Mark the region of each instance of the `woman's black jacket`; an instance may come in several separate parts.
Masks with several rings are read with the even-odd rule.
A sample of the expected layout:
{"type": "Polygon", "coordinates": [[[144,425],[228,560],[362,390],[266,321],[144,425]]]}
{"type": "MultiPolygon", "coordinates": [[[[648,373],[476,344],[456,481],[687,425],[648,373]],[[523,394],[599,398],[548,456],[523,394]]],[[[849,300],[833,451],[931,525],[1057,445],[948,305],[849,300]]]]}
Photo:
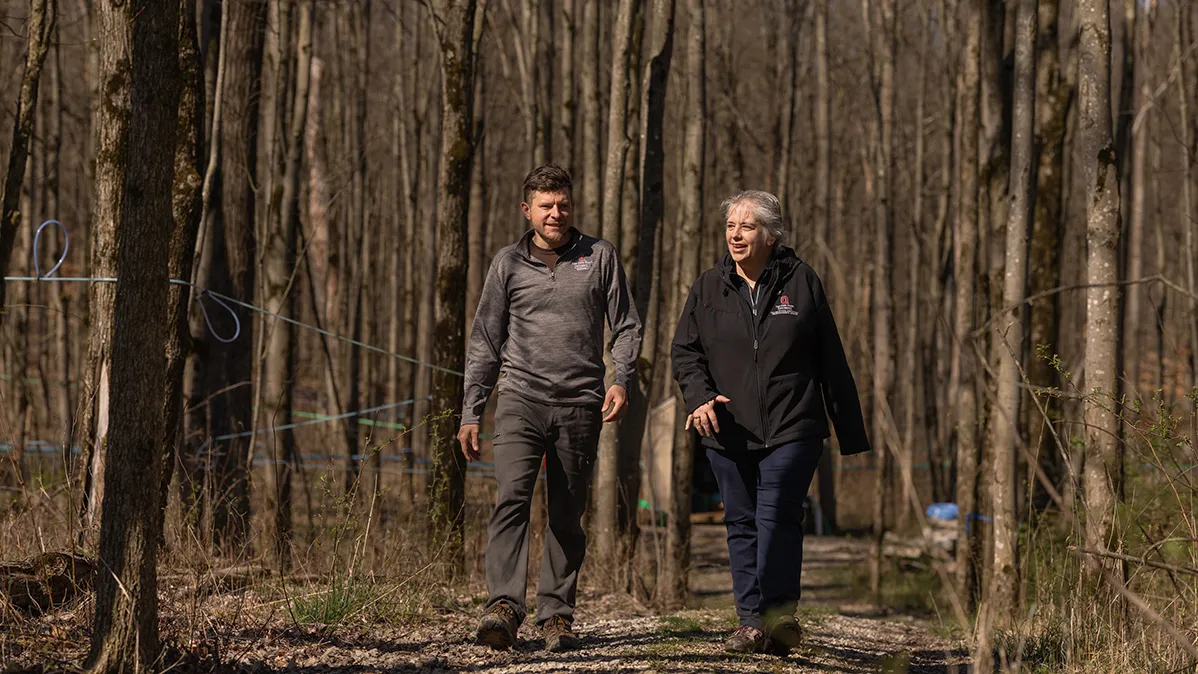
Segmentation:
{"type": "Polygon", "coordinates": [[[720,432],[702,442],[706,446],[724,450],[754,450],[772,448],[794,440],[829,437],[828,414],[834,423],[842,455],[870,451],[856,387],[821,283],[814,270],[799,259],[791,249],[778,246],[758,291],[758,316],[754,319],[749,300],[738,291],[734,261],[726,254],[720,264],[702,274],[692,286],[672,343],[673,369],[689,413],[722,393],[732,402],[715,406],[720,432]]]}

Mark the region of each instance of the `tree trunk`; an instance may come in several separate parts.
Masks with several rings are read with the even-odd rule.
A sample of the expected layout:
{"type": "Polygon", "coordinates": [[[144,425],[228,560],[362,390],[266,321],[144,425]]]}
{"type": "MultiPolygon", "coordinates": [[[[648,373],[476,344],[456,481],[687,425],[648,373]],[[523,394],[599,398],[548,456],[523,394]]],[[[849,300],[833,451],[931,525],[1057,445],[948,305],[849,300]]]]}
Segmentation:
{"type": "MultiPolygon", "coordinates": [[[[689,19],[686,49],[686,96],[685,109],[689,110],[684,127],[681,220],[678,239],[682,249],[674,294],[679,308],[683,305],[691,284],[699,273],[699,246],[682,243],[698,241],[703,220],[703,183],[706,124],[705,59],[705,0],[688,0],[689,19]]],[[[659,594],[667,607],[682,607],[687,599],[690,558],[690,523],[693,470],[696,432],[683,428],[688,409],[679,395],[676,399],[675,432],[671,462],[672,484],[663,586],[659,594]]]]}
{"type": "Polygon", "coordinates": [[[1011,198],[1005,245],[1003,307],[1015,307],[1011,312],[998,316],[995,337],[998,342],[999,368],[997,385],[996,418],[991,420],[994,471],[990,483],[994,538],[994,552],[989,591],[988,608],[993,619],[1005,625],[1017,611],[1019,580],[1018,540],[1019,524],[1016,492],[1020,422],[1020,382],[1018,362],[1023,352],[1024,301],[1027,285],[1028,220],[1031,210],[1035,97],[1035,55],[1038,18],[1037,0],[1020,0],[1017,11],[1014,103],[1011,148],[1010,192],[1011,198]]]}
{"type": "Polygon", "coordinates": [[[873,81],[873,90],[878,104],[874,129],[873,150],[876,195],[874,205],[875,258],[873,287],[871,292],[873,321],[873,361],[872,434],[875,445],[875,474],[873,509],[873,543],[871,563],[871,589],[876,604],[881,602],[882,547],[890,496],[894,448],[890,400],[894,383],[893,360],[894,323],[892,307],[893,269],[893,125],[895,94],[895,53],[896,41],[894,0],[880,0],[877,20],[871,15],[870,2],[866,0],[866,26],[876,20],[878,41],[871,46],[871,51],[880,62],[873,81]]]}
{"type": "MultiPolygon", "coordinates": [[[[210,277],[202,286],[247,301],[254,301],[256,256],[254,228],[255,196],[252,188],[257,171],[257,146],[260,87],[266,3],[227,3],[221,11],[228,12],[228,33],[220,48],[225,51],[219,157],[221,182],[218,220],[224,236],[216,241],[219,251],[210,277]]],[[[209,335],[204,368],[211,373],[207,395],[225,399],[212,410],[214,435],[244,433],[252,428],[254,349],[253,320],[243,320],[238,338],[229,343],[217,342],[209,335]]],[[[247,436],[218,443],[213,439],[214,460],[210,468],[212,525],[215,542],[228,551],[243,543],[249,528],[249,492],[244,459],[253,443],[247,436]]],[[[214,323],[228,321],[216,328],[222,337],[232,336],[234,328],[229,318],[214,316],[214,323]]]]}
{"type": "Polygon", "coordinates": [[[1118,353],[1117,332],[1119,289],[1116,285],[1120,200],[1116,155],[1111,132],[1110,91],[1111,82],[1109,0],[1080,0],[1079,11],[1081,34],[1079,72],[1080,127],[1079,136],[1087,195],[1087,283],[1085,366],[1085,387],[1088,394],[1085,400],[1086,448],[1084,482],[1086,513],[1085,541],[1093,549],[1109,549],[1113,543],[1115,511],[1121,490],[1122,456],[1118,441],[1118,419],[1116,358],[1118,353]]]}
{"type": "MultiPolygon", "coordinates": [[[[54,402],[57,420],[61,432],[64,461],[70,466],[74,441],[75,409],[72,402],[71,387],[74,337],[70,328],[70,295],[65,288],[57,288],[54,292],[55,315],[54,320],[55,340],[54,351],[54,402]]],[[[56,46],[52,63],[49,97],[50,108],[50,148],[47,213],[52,217],[62,219],[61,179],[63,124],[63,76],[61,47],[56,46]]],[[[63,259],[65,239],[56,232],[53,244],[53,260],[63,259]]],[[[55,30],[56,37],[60,31],[55,30]]]]}
{"type": "MultiPolygon", "coordinates": [[[[650,454],[642,459],[647,466],[652,464],[652,443],[645,444],[649,408],[652,400],[652,383],[660,372],[657,348],[658,317],[661,313],[655,309],[661,302],[660,271],[662,266],[658,251],[664,207],[664,113],[673,45],[676,1],[672,0],[655,0],[650,12],[648,56],[641,87],[640,120],[640,192],[635,264],[630,265],[634,300],[638,315],[644,317],[644,340],[636,385],[630,393],[629,410],[621,424],[619,441],[622,453],[633,454],[627,448],[637,447],[637,457],[643,456],[647,447],[650,454]]],[[[624,491],[632,509],[628,516],[629,530],[623,551],[631,558],[635,555],[640,487],[640,460],[634,466],[630,460],[621,473],[628,474],[635,469],[637,489],[624,491]]],[[[658,501],[650,496],[652,512],[656,512],[658,501]]]]}
{"type": "MultiPolygon", "coordinates": [[[[634,21],[628,68],[629,97],[626,130],[630,143],[624,157],[621,226],[621,258],[626,272],[635,277],[639,254],[639,236],[641,225],[640,169],[643,164],[641,148],[642,106],[643,100],[637,76],[641,69],[644,36],[649,9],[643,6],[637,10],[634,21]]],[[[634,401],[642,397],[639,382],[634,382],[628,391],[630,408],[618,424],[618,487],[617,524],[621,539],[618,545],[619,567],[627,571],[621,579],[623,591],[633,591],[635,574],[632,565],[639,536],[638,514],[640,501],[643,425],[629,414],[634,401]]]]}
{"type": "Polygon", "coordinates": [[[577,115],[577,101],[575,87],[575,56],[577,5],[580,0],[558,0],[561,8],[561,21],[559,31],[561,44],[560,55],[560,76],[558,80],[561,93],[558,117],[564,143],[557,145],[556,153],[562,165],[571,170],[576,170],[574,152],[577,115]]]}
{"type": "MultiPolygon", "coordinates": [[[[262,296],[268,311],[295,315],[299,303],[295,277],[300,219],[300,185],[311,80],[314,1],[299,4],[293,95],[281,174],[281,183],[271,198],[276,204],[265,224],[266,254],[263,264],[262,296]]],[[[290,324],[273,319],[264,325],[266,345],[262,374],[264,424],[272,430],[265,433],[268,461],[266,467],[266,503],[269,514],[268,531],[280,569],[288,569],[291,561],[292,521],[292,477],[297,468],[295,433],[289,428],[273,429],[291,424],[294,393],[297,340],[294,328],[290,324]]],[[[268,112],[279,116],[275,132],[283,136],[283,117],[280,110],[285,109],[287,86],[280,81],[275,108],[268,112]]],[[[275,7],[281,32],[289,22],[289,10],[281,0],[275,7]]],[[[291,56],[282,50],[290,41],[281,39],[276,59],[279,64],[291,56]]]]}
{"type": "MultiPolygon", "coordinates": [[[[478,142],[471,171],[470,188],[470,203],[468,233],[469,248],[467,265],[466,330],[468,335],[472,333],[474,316],[481,293],[488,265],[486,258],[488,252],[485,247],[485,229],[487,205],[487,199],[485,143],[478,142]]],[[[474,116],[471,129],[474,139],[481,140],[485,126],[486,96],[486,81],[481,71],[475,82],[475,95],[474,116]]]]}
{"type": "Polygon", "coordinates": [[[432,535],[430,551],[437,551],[442,543],[447,545],[446,557],[455,569],[461,567],[465,468],[465,462],[455,440],[462,400],[460,374],[464,367],[466,262],[461,252],[467,245],[470,170],[473,152],[472,115],[475,64],[474,41],[475,0],[435,0],[431,4],[442,54],[441,69],[443,89],[441,163],[437,216],[437,259],[434,361],[439,368],[433,372],[433,411],[438,415],[433,430],[435,441],[428,501],[432,535]]]}
{"type": "Polygon", "coordinates": [[[979,452],[977,428],[976,370],[973,342],[975,323],[975,288],[979,223],[978,184],[978,154],[980,86],[981,0],[964,0],[966,37],[961,55],[963,67],[958,86],[958,107],[961,151],[956,172],[958,176],[957,199],[958,203],[953,262],[955,290],[954,343],[950,389],[955,391],[955,443],[957,454],[956,502],[959,509],[959,532],[957,550],[959,587],[967,606],[974,606],[978,586],[977,569],[977,526],[974,520],[977,505],[979,452]]]}
{"type": "MultiPolygon", "coordinates": [[[[626,131],[629,84],[629,64],[635,14],[632,0],[620,0],[613,30],[611,97],[609,101],[606,173],[604,180],[602,237],[620,249],[622,204],[621,199],[624,180],[625,156],[629,144],[626,131]]],[[[595,512],[590,526],[596,539],[594,549],[597,567],[609,570],[606,577],[618,579],[619,574],[613,566],[618,557],[617,547],[621,534],[618,523],[619,495],[619,468],[618,425],[606,423],[601,432],[594,482],[595,512]]],[[[604,353],[607,373],[606,384],[610,387],[614,374],[610,353],[604,353]]]]}
{"type": "MultiPolygon", "coordinates": [[[[8,275],[9,263],[22,217],[29,218],[31,214],[20,214],[20,202],[21,188],[24,183],[29,147],[33,139],[33,128],[41,73],[56,20],[57,0],[30,0],[28,27],[29,36],[25,61],[25,69],[19,96],[6,176],[0,201],[0,277],[8,275]]],[[[0,322],[3,322],[3,309],[5,305],[5,283],[0,283],[0,322]]]]}
{"type": "Polygon", "coordinates": [[[783,208],[783,213],[792,213],[790,201],[790,165],[794,160],[792,156],[794,121],[797,93],[797,64],[799,23],[797,1],[785,0],[779,10],[781,14],[777,49],[778,57],[775,74],[781,102],[775,122],[775,137],[779,152],[775,159],[774,176],[774,190],[783,208]]]}
{"type": "MultiPolygon", "coordinates": [[[[415,82],[420,75],[419,52],[421,31],[416,30],[416,40],[407,40],[404,29],[412,24],[408,17],[409,6],[407,2],[398,9],[397,38],[404,60],[397,69],[396,86],[400,114],[396,115],[396,158],[399,170],[397,191],[402,219],[402,250],[395,253],[402,262],[403,325],[397,337],[401,353],[410,354],[417,352],[417,321],[422,315],[424,293],[416,294],[416,260],[430,260],[431,254],[418,258],[416,254],[425,255],[423,232],[429,228],[417,228],[417,190],[420,167],[420,143],[409,143],[409,119],[414,123],[417,140],[422,126],[415,82]],[[407,48],[409,44],[414,45],[411,54],[407,48]]],[[[416,441],[423,436],[412,429],[420,418],[417,413],[428,406],[418,399],[403,417],[397,409],[395,421],[406,420],[408,444],[404,449],[404,458],[400,489],[401,498],[411,506],[415,503],[414,474],[416,441]]],[[[423,368],[409,362],[397,370],[401,377],[402,386],[397,386],[395,400],[401,389],[405,395],[420,396],[415,382],[423,380],[423,368]]]]}
{"type": "MultiPolygon", "coordinates": [[[[924,272],[922,252],[925,174],[925,108],[927,77],[926,50],[921,50],[919,61],[919,83],[917,91],[913,180],[912,227],[909,233],[908,274],[908,311],[905,340],[906,348],[903,390],[900,395],[903,400],[904,419],[901,427],[903,435],[899,449],[899,460],[902,484],[902,496],[898,508],[900,529],[909,526],[916,495],[912,468],[917,426],[916,420],[919,407],[920,377],[924,370],[922,365],[919,333],[922,311],[921,282],[924,272]]],[[[926,36],[927,15],[921,17],[921,34],[926,36]]]]}
{"type": "MultiPolygon", "coordinates": [[[[187,279],[191,277],[195,247],[202,211],[202,192],[204,91],[203,66],[200,57],[195,18],[195,0],[178,0],[178,41],[180,85],[172,193],[173,228],[169,246],[169,279],[187,279]]],[[[170,483],[176,459],[182,447],[183,395],[184,369],[190,346],[188,312],[195,294],[191,288],[173,283],[168,286],[167,299],[166,387],[164,391],[164,431],[161,445],[164,450],[159,489],[159,518],[163,517],[167,506],[170,483]]],[[[161,520],[156,535],[163,536],[161,520]]]]}
{"type": "MultiPolygon", "coordinates": [[[[354,340],[361,342],[370,326],[364,316],[368,309],[367,281],[373,248],[372,239],[374,228],[367,226],[366,184],[366,127],[369,64],[371,42],[369,36],[370,0],[349,4],[348,17],[356,58],[353,62],[353,105],[349,115],[349,129],[353,137],[349,149],[352,154],[351,190],[352,194],[350,244],[344,264],[351,267],[346,299],[350,312],[346,323],[354,340]]],[[[347,376],[344,382],[346,400],[343,413],[362,409],[362,394],[366,377],[361,376],[364,355],[360,346],[352,344],[348,346],[347,376]]],[[[362,469],[360,458],[364,452],[360,446],[359,417],[351,415],[342,421],[349,469],[344,476],[344,489],[346,494],[352,493],[362,469]]]]}
{"type": "Polygon", "coordinates": [[[591,231],[597,235],[602,234],[601,224],[603,220],[601,196],[601,182],[600,137],[601,131],[599,85],[599,37],[600,29],[598,0],[576,0],[583,5],[581,32],[582,42],[579,77],[582,107],[582,169],[583,177],[580,225],[582,229],[591,231]]]}
{"type": "MultiPolygon", "coordinates": [[[[1132,107],[1124,113],[1130,115],[1131,152],[1130,163],[1130,213],[1126,254],[1127,258],[1125,278],[1138,281],[1144,274],[1144,241],[1146,234],[1146,199],[1147,185],[1146,172],[1151,113],[1152,89],[1150,81],[1151,65],[1151,25],[1150,10],[1143,2],[1128,2],[1133,9],[1132,28],[1135,34],[1133,41],[1134,61],[1132,82],[1126,85],[1132,88],[1132,107]]],[[[1140,375],[1143,357],[1146,326],[1142,320],[1145,285],[1127,285],[1123,314],[1125,347],[1123,360],[1127,379],[1133,390],[1129,393],[1133,400],[1140,398],[1139,392],[1142,386],[1140,375]]]]}
{"type": "MultiPolygon", "coordinates": [[[[816,150],[815,185],[816,235],[819,246],[816,258],[819,262],[821,274],[827,275],[830,267],[831,253],[830,245],[832,208],[831,199],[831,102],[829,69],[828,20],[829,0],[815,0],[815,41],[816,81],[815,122],[816,150]]],[[[834,457],[831,451],[825,451],[821,457],[818,473],[818,487],[820,510],[830,529],[835,531],[837,527],[834,457]]]]}
{"type": "MultiPolygon", "coordinates": [[[[1195,247],[1195,222],[1193,216],[1193,199],[1191,191],[1193,164],[1189,123],[1181,122],[1180,126],[1183,174],[1183,226],[1185,234],[1185,251],[1188,300],[1187,324],[1190,341],[1191,386],[1198,386],[1198,298],[1195,294],[1198,289],[1198,281],[1195,270],[1195,256],[1198,252],[1195,247]]],[[[1173,54],[1174,67],[1180,74],[1177,85],[1180,119],[1189,120],[1190,97],[1187,78],[1189,74],[1187,46],[1183,38],[1185,32],[1183,7],[1179,4],[1175,9],[1174,35],[1175,43],[1173,54]]]]}
{"type": "Polygon", "coordinates": [[[104,495],[99,548],[99,566],[112,572],[97,574],[94,630],[86,666],[97,673],[157,670],[158,638],[156,559],[161,518],[157,492],[159,472],[162,468],[163,405],[145,405],[148,396],[161,395],[166,386],[166,359],[146,356],[163,353],[167,342],[168,266],[172,227],[172,171],[175,154],[161,149],[174,147],[180,90],[179,53],[179,2],[101,3],[101,78],[104,101],[101,111],[97,180],[98,228],[110,230],[117,245],[118,282],[112,307],[111,400],[104,495]],[[126,199],[131,190],[141,197],[126,199]]]}
{"type": "MultiPolygon", "coordinates": [[[[1073,87],[1061,70],[1058,40],[1058,0],[1040,0],[1037,58],[1036,127],[1037,166],[1033,229],[1029,254],[1029,293],[1035,295],[1061,285],[1061,245],[1063,237],[1063,218],[1065,139],[1069,113],[1073,100],[1073,87]]],[[[1059,386],[1059,374],[1052,364],[1051,356],[1062,350],[1057,338],[1061,314],[1060,295],[1054,294],[1032,304],[1030,312],[1030,346],[1032,350],[1027,366],[1028,377],[1033,387],[1046,388],[1059,386]]],[[[1063,459],[1040,412],[1029,408],[1028,437],[1034,442],[1040,466],[1058,488],[1066,474],[1063,459]]],[[[1053,396],[1040,396],[1051,420],[1059,417],[1061,406],[1053,396]]],[[[1032,501],[1038,508],[1048,505],[1047,493],[1037,483],[1032,501]]]]}

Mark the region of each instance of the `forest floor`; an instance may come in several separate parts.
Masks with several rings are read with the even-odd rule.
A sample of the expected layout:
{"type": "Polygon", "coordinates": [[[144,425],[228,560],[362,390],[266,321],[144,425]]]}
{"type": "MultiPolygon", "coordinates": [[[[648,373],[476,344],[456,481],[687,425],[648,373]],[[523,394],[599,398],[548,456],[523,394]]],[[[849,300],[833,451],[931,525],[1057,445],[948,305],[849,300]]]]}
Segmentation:
{"type": "MultiPolygon", "coordinates": [[[[188,644],[168,650],[171,671],[249,674],[352,672],[488,672],[494,674],[573,672],[965,672],[970,658],[960,642],[934,619],[877,610],[859,600],[863,593],[857,585],[868,560],[868,542],[846,538],[808,537],[805,545],[801,623],[805,632],[805,646],[785,658],[763,655],[735,656],[724,653],[720,642],[736,623],[722,525],[697,523],[693,531],[692,608],[668,615],[658,615],[626,596],[581,594],[575,624],[583,642],[580,650],[554,654],[545,652],[537,630],[528,622],[522,627],[516,648],[501,653],[472,643],[482,597],[447,603],[405,624],[351,623],[335,627],[297,621],[285,602],[269,602],[250,590],[209,595],[199,607],[193,602],[163,598],[164,641],[188,644]],[[171,634],[187,632],[201,638],[171,639],[171,634]]],[[[78,617],[47,615],[18,630],[0,628],[0,652],[17,658],[6,663],[0,656],[0,669],[31,671],[69,670],[81,663],[87,642],[78,617]]]]}

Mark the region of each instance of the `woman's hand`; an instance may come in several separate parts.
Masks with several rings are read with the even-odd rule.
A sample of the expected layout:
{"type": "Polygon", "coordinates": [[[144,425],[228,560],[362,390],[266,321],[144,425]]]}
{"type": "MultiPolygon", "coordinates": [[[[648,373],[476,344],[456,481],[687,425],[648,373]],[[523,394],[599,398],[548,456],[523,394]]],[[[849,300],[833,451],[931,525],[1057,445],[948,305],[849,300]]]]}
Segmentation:
{"type": "Polygon", "coordinates": [[[716,403],[730,403],[730,399],[722,395],[717,395],[714,399],[700,406],[689,415],[684,429],[689,430],[693,425],[702,437],[709,437],[720,431],[716,414],[714,410],[716,403]]]}

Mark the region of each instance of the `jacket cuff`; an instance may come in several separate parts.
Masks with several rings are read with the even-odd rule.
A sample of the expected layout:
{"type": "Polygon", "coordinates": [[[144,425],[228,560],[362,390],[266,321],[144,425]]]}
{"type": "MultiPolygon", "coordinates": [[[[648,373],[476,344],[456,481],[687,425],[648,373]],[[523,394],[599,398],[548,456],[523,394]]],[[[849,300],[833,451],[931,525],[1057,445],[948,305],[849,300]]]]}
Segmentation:
{"type": "Polygon", "coordinates": [[[626,391],[631,390],[632,374],[628,373],[617,373],[613,379],[613,386],[618,386],[623,387],[626,391]]]}
{"type": "Polygon", "coordinates": [[[693,413],[697,408],[716,398],[718,394],[714,390],[704,387],[697,392],[684,394],[685,401],[688,415],[693,413]]]}
{"type": "Polygon", "coordinates": [[[838,430],[837,439],[841,456],[865,453],[872,451],[867,435],[863,432],[852,434],[841,435],[838,430]]]}
{"type": "Polygon", "coordinates": [[[482,412],[485,407],[485,399],[482,404],[470,405],[464,404],[462,412],[460,425],[480,424],[481,420],[482,412]]]}

